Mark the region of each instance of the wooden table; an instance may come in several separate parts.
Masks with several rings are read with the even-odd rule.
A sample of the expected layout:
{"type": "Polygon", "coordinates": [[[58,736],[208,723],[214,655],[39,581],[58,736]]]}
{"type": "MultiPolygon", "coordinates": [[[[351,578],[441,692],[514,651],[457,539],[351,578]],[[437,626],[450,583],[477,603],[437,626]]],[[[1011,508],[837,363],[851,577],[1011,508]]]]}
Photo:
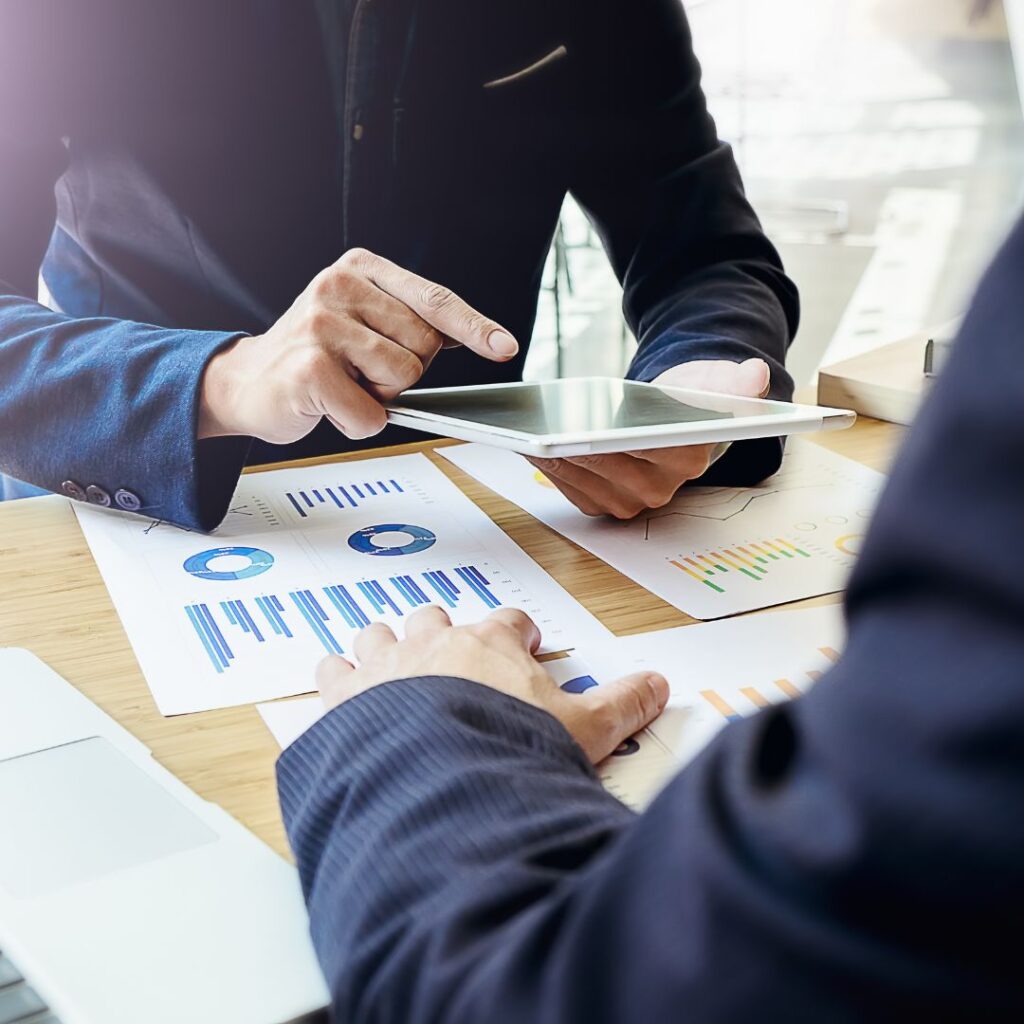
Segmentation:
{"type": "MultiPolygon", "coordinates": [[[[283,855],[288,856],[272,775],[278,748],[252,705],[164,719],[157,710],[67,498],[52,496],[0,504],[0,645],[27,647],[148,745],[158,760],[202,796],[221,805],[283,855]]],[[[421,450],[522,547],[608,627],[620,635],[681,625],[694,621],[433,454],[433,449],[450,442],[431,442],[341,456],[326,461],[345,461],[421,450]]],[[[812,438],[828,448],[884,471],[902,434],[898,427],[863,419],[852,430],[812,438]]]]}

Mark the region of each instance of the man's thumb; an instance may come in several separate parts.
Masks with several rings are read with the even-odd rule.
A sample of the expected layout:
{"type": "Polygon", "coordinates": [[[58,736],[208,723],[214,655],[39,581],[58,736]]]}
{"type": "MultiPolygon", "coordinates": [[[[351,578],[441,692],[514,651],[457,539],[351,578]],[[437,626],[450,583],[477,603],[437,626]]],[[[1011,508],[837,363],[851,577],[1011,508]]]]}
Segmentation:
{"type": "Polygon", "coordinates": [[[737,368],[737,380],[735,390],[737,394],[752,397],[765,397],[770,389],[771,380],[770,368],[765,361],[757,358],[753,358],[740,363],[737,368]]]}
{"type": "Polygon", "coordinates": [[[610,755],[622,742],[645,727],[662,712],[669,698],[669,683],[659,673],[643,672],[630,675],[616,681],[593,688],[585,694],[590,703],[593,720],[601,725],[592,739],[588,752],[595,763],[610,755]]]}

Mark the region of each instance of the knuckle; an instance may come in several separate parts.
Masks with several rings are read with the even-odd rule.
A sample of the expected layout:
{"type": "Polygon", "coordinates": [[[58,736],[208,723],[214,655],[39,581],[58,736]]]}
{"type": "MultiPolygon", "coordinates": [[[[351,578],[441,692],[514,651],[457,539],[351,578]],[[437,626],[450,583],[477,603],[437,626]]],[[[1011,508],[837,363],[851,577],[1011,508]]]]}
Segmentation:
{"type": "Polygon", "coordinates": [[[335,283],[338,277],[338,273],[328,269],[317,274],[310,283],[309,292],[310,297],[316,302],[324,302],[333,295],[335,283]]]}
{"type": "Polygon", "coordinates": [[[343,268],[355,272],[364,271],[370,267],[375,257],[370,251],[360,247],[355,247],[346,251],[339,261],[339,265],[343,268]]]}
{"type": "Polygon", "coordinates": [[[434,283],[429,283],[421,289],[420,299],[424,307],[433,311],[442,311],[449,307],[454,300],[454,296],[451,290],[442,285],[434,283]]]}
{"type": "Polygon", "coordinates": [[[351,302],[361,291],[363,287],[363,278],[349,270],[344,269],[336,272],[333,278],[331,288],[325,297],[339,298],[344,302],[351,302]]]}
{"type": "Polygon", "coordinates": [[[302,326],[303,333],[311,337],[319,339],[325,337],[329,332],[332,322],[332,317],[328,311],[319,305],[313,305],[306,313],[303,319],[302,326]]]}
{"type": "Polygon", "coordinates": [[[532,620],[528,614],[521,609],[515,608],[504,609],[500,617],[492,617],[509,626],[527,626],[532,625],[532,620]]]}
{"type": "Polygon", "coordinates": [[[511,631],[511,627],[499,620],[491,618],[483,620],[477,627],[475,631],[478,637],[486,642],[497,641],[506,637],[511,631]]]}
{"type": "Polygon", "coordinates": [[[316,667],[315,678],[317,683],[320,688],[331,685],[338,679],[339,675],[340,663],[342,659],[336,655],[331,655],[321,660],[316,667]]]}
{"type": "Polygon", "coordinates": [[[630,498],[625,500],[615,502],[609,510],[610,514],[615,518],[621,520],[630,520],[636,517],[645,509],[645,505],[640,499],[630,498]]]}
{"type": "Polygon", "coordinates": [[[463,331],[468,335],[474,335],[482,338],[487,337],[496,326],[481,314],[475,312],[471,312],[464,317],[463,326],[463,331]]]}
{"type": "Polygon", "coordinates": [[[668,486],[664,486],[652,489],[646,496],[645,503],[646,508],[653,509],[657,509],[663,507],[672,501],[676,493],[675,488],[668,486]]]}

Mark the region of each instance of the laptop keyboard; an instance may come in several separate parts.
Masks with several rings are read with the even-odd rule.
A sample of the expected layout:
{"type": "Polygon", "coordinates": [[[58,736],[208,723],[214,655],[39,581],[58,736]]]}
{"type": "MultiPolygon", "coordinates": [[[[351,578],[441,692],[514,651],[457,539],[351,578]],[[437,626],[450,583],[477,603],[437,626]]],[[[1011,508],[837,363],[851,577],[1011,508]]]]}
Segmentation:
{"type": "Polygon", "coordinates": [[[26,981],[10,959],[0,951],[0,1024],[60,1024],[58,1018],[50,1012],[44,1001],[26,981]]]}

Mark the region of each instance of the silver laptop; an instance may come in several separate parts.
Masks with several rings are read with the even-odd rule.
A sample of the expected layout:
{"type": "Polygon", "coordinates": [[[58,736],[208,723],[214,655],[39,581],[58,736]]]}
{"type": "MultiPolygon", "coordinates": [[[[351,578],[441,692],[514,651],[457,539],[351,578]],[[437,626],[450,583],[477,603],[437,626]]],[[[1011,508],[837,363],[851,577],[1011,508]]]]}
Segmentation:
{"type": "Polygon", "coordinates": [[[154,760],[146,747],[26,650],[0,649],[0,1023],[123,1024],[267,1024],[320,1019],[328,997],[308,936],[308,924],[295,870],[220,808],[201,799],[154,760]]]}

